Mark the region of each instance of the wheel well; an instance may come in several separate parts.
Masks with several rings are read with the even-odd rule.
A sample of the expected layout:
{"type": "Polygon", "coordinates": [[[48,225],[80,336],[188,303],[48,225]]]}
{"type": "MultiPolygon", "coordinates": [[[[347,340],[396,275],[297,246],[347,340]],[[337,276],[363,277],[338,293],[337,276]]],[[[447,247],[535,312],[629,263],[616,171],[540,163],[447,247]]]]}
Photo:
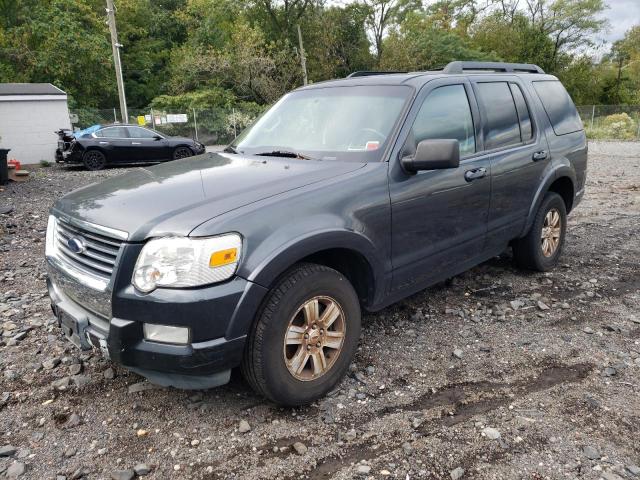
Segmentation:
{"type": "Polygon", "coordinates": [[[332,268],[340,272],[350,281],[357,293],[360,300],[363,305],[368,305],[373,298],[375,286],[375,281],[372,267],[364,256],[357,251],[343,248],[334,248],[317,252],[300,260],[302,262],[307,262],[319,264],[332,268]]]}
{"type": "Polygon", "coordinates": [[[557,179],[549,186],[548,190],[557,193],[563,198],[566,208],[568,214],[571,210],[573,205],[574,195],[574,188],[573,183],[570,178],[565,176],[557,179]]]}

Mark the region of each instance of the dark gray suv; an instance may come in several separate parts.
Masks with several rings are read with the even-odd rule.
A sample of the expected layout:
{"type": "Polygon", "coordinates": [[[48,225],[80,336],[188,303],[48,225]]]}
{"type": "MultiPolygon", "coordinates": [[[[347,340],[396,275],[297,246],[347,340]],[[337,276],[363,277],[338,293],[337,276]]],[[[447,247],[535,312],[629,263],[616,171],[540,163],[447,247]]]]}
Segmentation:
{"type": "Polygon", "coordinates": [[[160,384],[186,388],[207,388],[227,382],[232,368],[241,366],[247,380],[259,393],[282,405],[310,403],[333,388],[346,372],[359,342],[361,310],[375,311],[442,280],[462,272],[512,247],[517,265],[542,272],[556,265],[565,239],[567,215],[581,199],[585,185],[587,145],[583,127],[571,99],[559,81],[534,65],[453,61],[441,71],[406,73],[359,72],[345,79],[315,84],[287,94],[221,153],[211,153],[135,171],[77,190],[57,201],[50,214],[47,236],[48,285],[53,309],[66,336],[81,349],[98,348],[115,362],[160,384]]]}

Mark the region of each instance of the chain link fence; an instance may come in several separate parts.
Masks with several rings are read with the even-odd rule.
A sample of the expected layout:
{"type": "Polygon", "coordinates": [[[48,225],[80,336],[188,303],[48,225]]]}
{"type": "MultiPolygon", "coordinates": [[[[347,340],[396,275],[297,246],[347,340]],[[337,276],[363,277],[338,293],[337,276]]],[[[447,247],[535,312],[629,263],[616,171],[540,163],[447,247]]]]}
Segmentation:
{"type": "Polygon", "coordinates": [[[640,105],[589,105],[576,107],[577,108],[586,130],[588,138],[592,139],[607,140],[640,140],[640,105]]]}
{"type": "MultiPolygon", "coordinates": [[[[228,144],[245,128],[253,122],[267,107],[261,109],[242,107],[235,108],[187,109],[176,111],[145,109],[130,109],[128,123],[136,124],[152,128],[166,135],[187,137],[195,139],[208,146],[228,144]]],[[[577,108],[586,130],[588,138],[602,140],[640,140],[640,105],[585,105],[577,108]]],[[[97,124],[109,124],[119,121],[120,117],[119,109],[85,109],[72,110],[71,115],[74,128],[85,128],[97,124]]]]}
{"type": "MultiPolygon", "coordinates": [[[[192,138],[208,146],[228,144],[260,115],[264,109],[241,107],[225,108],[197,109],[192,108],[176,111],[161,110],[152,108],[144,109],[128,109],[128,123],[147,127],[169,136],[180,136],[192,138]]],[[[91,109],[85,108],[70,111],[73,129],[83,129],[98,124],[102,125],[120,122],[120,109],[91,109]]]]}

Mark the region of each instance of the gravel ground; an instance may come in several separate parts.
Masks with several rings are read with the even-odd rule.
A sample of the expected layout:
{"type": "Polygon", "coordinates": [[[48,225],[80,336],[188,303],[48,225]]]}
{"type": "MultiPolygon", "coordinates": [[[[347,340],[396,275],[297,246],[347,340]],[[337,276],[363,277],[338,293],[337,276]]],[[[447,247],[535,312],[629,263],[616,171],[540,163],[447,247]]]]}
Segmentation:
{"type": "Polygon", "coordinates": [[[14,205],[15,211],[0,218],[0,477],[22,473],[21,478],[128,478],[149,471],[147,478],[339,479],[354,478],[532,478],[574,478],[597,479],[640,478],[640,143],[591,143],[587,196],[570,217],[567,243],[560,268],[547,274],[521,272],[512,267],[510,252],[377,313],[366,315],[359,350],[349,376],[330,396],[308,407],[293,409],[276,408],[253,393],[238,375],[225,387],[199,392],[155,388],[138,376],[106,362],[97,354],[81,354],[62,338],[49,309],[46,292],[43,247],[47,210],[57,196],[87,183],[123,173],[122,169],[93,172],[57,167],[36,170],[30,183],[9,185],[0,191],[0,205],[14,205]]]}

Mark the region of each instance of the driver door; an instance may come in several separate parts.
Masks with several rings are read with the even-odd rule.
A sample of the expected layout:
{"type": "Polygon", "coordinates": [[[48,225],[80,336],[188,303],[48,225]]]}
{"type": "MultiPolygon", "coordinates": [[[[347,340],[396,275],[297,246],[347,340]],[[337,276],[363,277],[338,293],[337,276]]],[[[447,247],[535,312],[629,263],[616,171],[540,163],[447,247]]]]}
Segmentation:
{"type": "Polygon", "coordinates": [[[470,84],[464,79],[445,79],[428,82],[423,88],[414,104],[399,138],[402,142],[398,154],[391,159],[389,184],[392,213],[392,256],[393,270],[392,291],[418,290],[469,268],[482,254],[486,238],[491,189],[490,158],[479,153],[478,109],[470,84]],[[426,139],[458,139],[460,146],[460,167],[422,171],[412,174],[405,172],[400,165],[400,157],[414,154],[418,143],[426,139]]]}

